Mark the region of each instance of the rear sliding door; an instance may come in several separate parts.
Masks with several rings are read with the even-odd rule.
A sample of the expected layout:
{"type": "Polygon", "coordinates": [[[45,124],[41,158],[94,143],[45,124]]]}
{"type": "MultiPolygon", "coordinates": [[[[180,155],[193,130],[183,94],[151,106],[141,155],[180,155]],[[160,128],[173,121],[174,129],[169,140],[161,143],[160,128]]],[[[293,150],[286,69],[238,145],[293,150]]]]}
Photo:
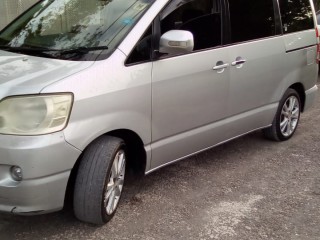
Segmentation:
{"type": "Polygon", "coordinates": [[[235,124],[230,125],[229,131],[228,135],[235,136],[271,124],[277,108],[277,104],[281,97],[282,83],[285,71],[284,67],[285,53],[284,43],[281,34],[281,29],[278,23],[279,15],[275,9],[273,0],[261,0],[257,1],[247,0],[228,0],[229,4],[231,46],[229,47],[230,79],[228,110],[228,115],[233,116],[236,120],[235,124]]]}

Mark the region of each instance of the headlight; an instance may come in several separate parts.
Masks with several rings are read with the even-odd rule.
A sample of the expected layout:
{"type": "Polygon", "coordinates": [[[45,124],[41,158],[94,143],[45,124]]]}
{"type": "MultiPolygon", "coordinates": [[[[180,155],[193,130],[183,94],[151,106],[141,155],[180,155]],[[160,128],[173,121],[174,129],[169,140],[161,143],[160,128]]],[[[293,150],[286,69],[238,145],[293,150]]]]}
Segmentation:
{"type": "Polygon", "coordinates": [[[71,109],[73,98],[72,94],[58,94],[54,95],[42,95],[11,97],[5,99],[0,102],[0,134],[23,135],[38,135],[52,133],[64,129],[68,121],[71,109]]]}

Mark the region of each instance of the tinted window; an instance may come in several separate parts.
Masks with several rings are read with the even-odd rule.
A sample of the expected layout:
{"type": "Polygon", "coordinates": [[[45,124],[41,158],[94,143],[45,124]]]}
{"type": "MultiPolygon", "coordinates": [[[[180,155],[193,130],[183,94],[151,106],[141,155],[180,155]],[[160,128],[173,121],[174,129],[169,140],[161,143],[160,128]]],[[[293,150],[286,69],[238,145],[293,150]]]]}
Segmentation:
{"type": "Polygon", "coordinates": [[[310,29],[314,28],[313,18],[312,15],[312,11],[309,0],[279,0],[281,15],[282,19],[283,31],[285,33],[297,32],[298,31],[310,29]]]}
{"type": "Polygon", "coordinates": [[[262,38],[271,36],[275,34],[275,21],[273,4],[273,0],[229,0],[229,4],[231,27],[231,38],[232,42],[239,42],[262,38]]]}
{"type": "Polygon", "coordinates": [[[130,54],[126,62],[126,64],[132,64],[136,63],[149,61],[151,58],[151,46],[152,30],[152,26],[150,26],[146,32],[139,41],[132,52],[130,54]]]}
{"type": "Polygon", "coordinates": [[[185,30],[189,31],[193,34],[194,38],[194,50],[198,50],[210,48],[215,47],[221,45],[221,16],[220,5],[218,0],[194,0],[192,1],[173,1],[163,13],[161,24],[161,32],[162,34],[170,30],[176,29],[177,30],[185,30]]]}

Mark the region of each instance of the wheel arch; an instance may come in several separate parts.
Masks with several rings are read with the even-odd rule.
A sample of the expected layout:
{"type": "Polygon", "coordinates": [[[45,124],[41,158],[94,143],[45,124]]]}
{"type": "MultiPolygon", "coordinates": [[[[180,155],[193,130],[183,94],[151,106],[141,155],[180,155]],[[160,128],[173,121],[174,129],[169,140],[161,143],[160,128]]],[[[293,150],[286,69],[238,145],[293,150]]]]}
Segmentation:
{"type": "MultiPolygon", "coordinates": [[[[103,136],[111,136],[121,138],[125,142],[127,150],[127,154],[128,154],[127,158],[129,170],[133,171],[136,175],[142,175],[145,173],[147,161],[147,154],[145,150],[143,141],[137,133],[131,130],[127,129],[116,129],[118,130],[113,130],[99,136],[92,140],[85,148],[83,152],[88,148],[89,145],[97,139],[103,136]]],[[[67,207],[72,205],[73,199],[73,193],[75,182],[78,170],[83,154],[82,153],[78,158],[73,167],[70,174],[65,194],[65,201],[64,205],[67,207]]]]}
{"type": "Polygon", "coordinates": [[[118,129],[120,130],[115,130],[107,133],[103,135],[107,135],[117,137],[123,139],[125,143],[127,148],[128,158],[129,167],[137,173],[142,174],[144,174],[145,170],[146,170],[147,156],[142,139],[140,137],[137,133],[131,130],[125,129],[118,129]]]}
{"type": "Polygon", "coordinates": [[[305,101],[306,100],[305,89],[302,83],[295,83],[288,87],[290,88],[293,89],[294,89],[299,95],[301,102],[301,112],[303,112],[304,111],[305,101]]]}

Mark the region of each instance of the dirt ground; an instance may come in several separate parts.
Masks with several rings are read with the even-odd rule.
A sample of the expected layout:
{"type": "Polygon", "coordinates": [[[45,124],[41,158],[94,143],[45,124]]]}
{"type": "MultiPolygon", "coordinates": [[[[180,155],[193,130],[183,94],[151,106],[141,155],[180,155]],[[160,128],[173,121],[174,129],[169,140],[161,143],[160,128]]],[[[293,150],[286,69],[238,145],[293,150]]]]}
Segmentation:
{"type": "Polygon", "coordinates": [[[81,239],[85,240],[96,239],[137,239],[153,240],[164,239],[168,240],[191,239],[286,239],[306,240],[320,239],[320,97],[318,97],[315,107],[302,115],[300,126],[292,139],[282,143],[276,143],[264,139],[260,132],[256,132],[162,169],[143,178],[132,179],[128,182],[118,211],[114,219],[104,227],[96,227],[78,222],[73,216],[71,210],[67,209],[60,212],[42,216],[24,217],[0,214],[0,240],[23,239],[81,239]]]}

